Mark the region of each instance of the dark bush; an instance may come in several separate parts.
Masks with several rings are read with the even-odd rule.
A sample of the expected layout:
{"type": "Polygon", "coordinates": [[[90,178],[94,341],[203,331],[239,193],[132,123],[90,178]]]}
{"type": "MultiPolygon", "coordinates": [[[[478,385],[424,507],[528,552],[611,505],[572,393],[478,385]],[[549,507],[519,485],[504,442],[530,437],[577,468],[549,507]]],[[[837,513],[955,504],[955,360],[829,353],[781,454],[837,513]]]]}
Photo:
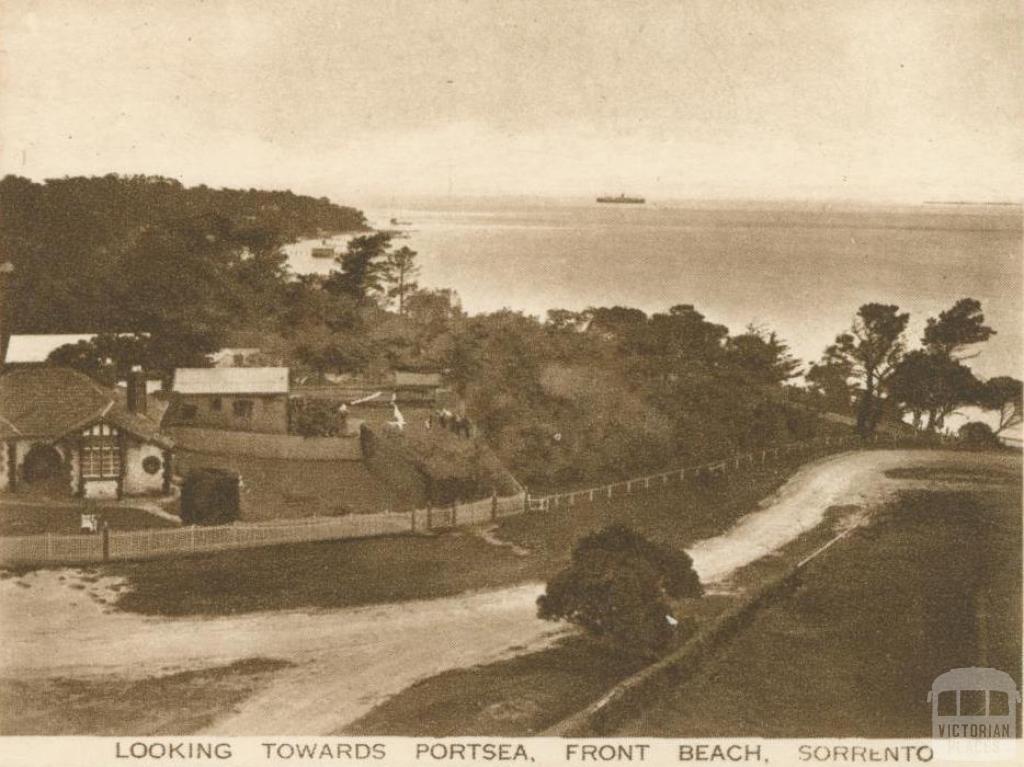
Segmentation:
{"type": "Polygon", "coordinates": [[[963,445],[970,448],[992,448],[1001,446],[999,439],[988,424],[976,421],[967,423],[960,427],[958,435],[963,445]]]}
{"type": "Polygon", "coordinates": [[[180,516],[184,524],[209,525],[217,525],[228,524],[238,519],[240,514],[240,478],[237,473],[223,469],[207,468],[200,468],[188,472],[183,483],[180,502],[180,516]]]}
{"type": "Polygon", "coordinates": [[[296,435],[307,437],[333,437],[343,435],[346,430],[346,416],[339,412],[341,401],[303,398],[293,398],[289,404],[289,432],[296,435]]]}
{"type": "Polygon", "coordinates": [[[570,565],[550,580],[545,594],[538,598],[538,616],[547,620],[566,620],[581,626],[593,636],[606,639],[620,646],[651,654],[665,649],[677,634],[666,618],[672,612],[667,598],[701,597],[702,588],[690,557],[684,552],[650,541],[624,525],[614,525],[580,539],[574,549],[570,565]]]}

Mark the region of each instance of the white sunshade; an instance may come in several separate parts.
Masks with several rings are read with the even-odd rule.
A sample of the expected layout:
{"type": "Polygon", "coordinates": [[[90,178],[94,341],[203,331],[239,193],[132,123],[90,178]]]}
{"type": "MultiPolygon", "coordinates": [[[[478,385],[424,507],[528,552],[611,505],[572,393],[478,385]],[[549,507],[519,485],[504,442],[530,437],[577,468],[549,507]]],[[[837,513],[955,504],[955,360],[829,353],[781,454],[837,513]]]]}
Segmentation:
{"type": "Polygon", "coordinates": [[[43,363],[53,351],[62,346],[90,340],[96,337],[96,334],[16,334],[10,336],[5,362],[10,364],[21,363],[43,363]]]}

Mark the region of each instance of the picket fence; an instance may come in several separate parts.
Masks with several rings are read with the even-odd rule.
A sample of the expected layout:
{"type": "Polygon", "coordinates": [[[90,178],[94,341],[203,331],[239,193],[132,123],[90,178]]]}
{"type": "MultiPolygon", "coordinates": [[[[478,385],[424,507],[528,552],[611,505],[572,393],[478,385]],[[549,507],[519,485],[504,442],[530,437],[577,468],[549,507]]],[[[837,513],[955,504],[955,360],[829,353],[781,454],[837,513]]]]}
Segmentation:
{"type": "Polygon", "coordinates": [[[134,560],[281,544],[421,533],[482,524],[527,511],[548,511],[586,501],[602,500],[687,480],[765,463],[792,455],[873,446],[920,446],[922,441],[881,437],[867,443],[855,436],[819,438],[742,454],[725,459],[583,489],[544,495],[530,495],[519,483],[517,495],[487,498],[478,501],[399,513],[359,514],[255,524],[239,523],[212,527],[193,526],[169,529],[109,530],[100,535],[40,535],[0,537],[0,566],[26,566],[134,560]]]}
{"type": "MultiPolygon", "coordinates": [[[[701,464],[683,467],[608,484],[541,496],[529,495],[528,508],[532,511],[544,511],[564,506],[572,506],[581,501],[592,502],[599,499],[608,499],[666,485],[673,481],[684,481],[688,478],[695,479],[699,477],[718,474],[776,460],[792,454],[806,454],[820,449],[841,450],[863,445],[864,441],[856,436],[825,437],[792,443],[749,453],[737,454],[727,458],[701,464]]],[[[878,444],[877,438],[867,444],[878,444]]]]}
{"type": "Polygon", "coordinates": [[[424,509],[401,513],[354,514],[338,517],[305,519],[274,523],[248,524],[239,523],[220,526],[193,526],[169,529],[109,530],[99,535],[40,535],[0,537],[0,566],[71,564],[132,560],[282,544],[417,533],[485,523],[501,517],[522,512],[525,506],[525,494],[494,498],[440,508],[424,509]]]}

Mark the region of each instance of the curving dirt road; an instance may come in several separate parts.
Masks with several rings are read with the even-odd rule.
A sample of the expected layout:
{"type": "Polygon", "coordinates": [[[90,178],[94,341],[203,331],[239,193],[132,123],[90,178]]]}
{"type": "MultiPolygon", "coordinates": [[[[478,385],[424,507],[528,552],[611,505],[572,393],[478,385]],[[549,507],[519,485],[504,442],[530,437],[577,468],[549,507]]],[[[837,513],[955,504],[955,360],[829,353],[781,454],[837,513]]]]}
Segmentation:
{"type": "MultiPolygon", "coordinates": [[[[331,734],[384,699],[421,679],[450,669],[466,667],[533,650],[550,643],[569,629],[535,619],[535,600],[543,585],[536,583],[427,601],[325,611],[289,611],[220,618],[161,619],[114,611],[109,605],[121,584],[114,578],[88,579],[76,570],[38,572],[0,581],[0,668],[6,677],[77,676],[108,674],[135,677],[224,664],[256,656],[286,659],[297,665],[278,673],[269,686],[209,729],[219,734],[331,734]]],[[[970,466],[979,459],[970,454],[927,451],[876,451],[835,455],[804,467],[773,496],[723,534],[697,543],[690,552],[705,585],[724,581],[738,568],[768,554],[821,523],[832,506],[875,507],[896,489],[921,483],[886,478],[883,473],[891,468],[952,464],[970,466]]]]}

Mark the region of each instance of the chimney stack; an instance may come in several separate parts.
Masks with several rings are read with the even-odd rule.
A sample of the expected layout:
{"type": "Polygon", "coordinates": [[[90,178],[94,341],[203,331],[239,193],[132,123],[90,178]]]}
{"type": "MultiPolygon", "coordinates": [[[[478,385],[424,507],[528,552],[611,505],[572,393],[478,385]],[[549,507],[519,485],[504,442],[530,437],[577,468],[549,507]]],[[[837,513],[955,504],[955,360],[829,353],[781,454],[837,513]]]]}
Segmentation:
{"type": "Polygon", "coordinates": [[[131,369],[127,377],[127,403],[128,411],[132,413],[145,414],[147,411],[147,384],[146,377],[141,366],[135,365],[131,369]]]}

